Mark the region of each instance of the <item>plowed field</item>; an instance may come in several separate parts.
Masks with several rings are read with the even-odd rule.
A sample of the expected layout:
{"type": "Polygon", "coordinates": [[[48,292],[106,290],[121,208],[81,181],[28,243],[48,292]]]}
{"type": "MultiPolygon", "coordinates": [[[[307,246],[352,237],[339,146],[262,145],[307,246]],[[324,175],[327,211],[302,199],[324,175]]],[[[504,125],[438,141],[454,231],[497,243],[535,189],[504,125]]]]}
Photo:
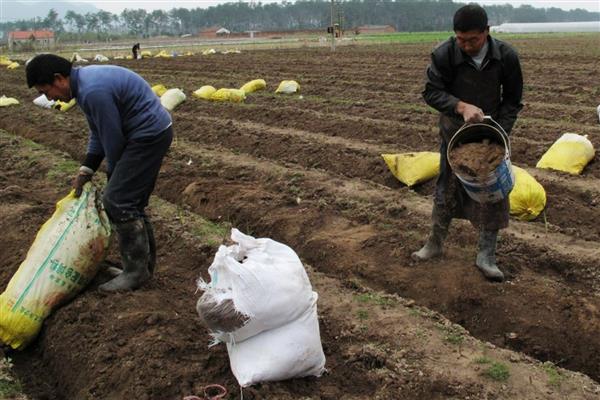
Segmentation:
{"type": "MultiPolygon", "coordinates": [[[[524,108],[512,134],[512,163],[528,170],[547,190],[546,214],[529,223],[514,220],[500,236],[497,261],[509,280],[501,284],[487,282],[474,266],[477,235],[466,221],[453,222],[443,259],[416,265],[409,255],[423,244],[429,230],[434,181],[409,189],[394,179],[379,154],[438,149],[437,114],[420,99],[428,56],[433,44],[339,47],[334,54],[325,49],[260,50],[233,54],[119,62],[141,74],[149,83],[182,88],[189,98],[173,112],[176,139],[161,172],[150,210],[157,224],[159,266],[156,279],[138,291],[107,296],[95,290],[102,276],[84,293],[49,317],[38,341],[22,354],[12,354],[28,394],[39,399],[178,399],[214,382],[228,386],[231,400],[239,396],[223,345],[207,349],[209,338],[195,316],[195,279],[205,275],[217,245],[193,227],[198,215],[214,222],[228,223],[256,237],[269,237],[290,245],[311,269],[311,279],[319,296],[319,312],[328,373],[320,379],[301,379],[244,389],[244,398],[293,399],[468,399],[594,399],[600,391],[594,382],[600,379],[600,163],[593,160],[579,177],[535,168],[538,159],[563,132],[585,133],[596,146],[600,141],[600,127],[595,109],[600,102],[598,36],[570,36],[511,40],[521,56],[525,82],[524,108]],[[243,104],[212,103],[190,97],[199,86],[238,87],[256,77],[267,80],[267,91],[250,94],[243,104]],[[486,376],[481,356],[504,361],[510,368],[510,378],[500,382],[486,376]],[[295,79],[301,84],[301,95],[274,95],[275,86],[283,79],[295,79]],[[591,379],[557,368],[559,379],[551,379],[555,366],[587,374],[591,379]]],[[[66,113],[38,108],[30,101],[38,95],[27,87],[22,70],[0,70],[1,93],[21,100],[20,106],[0,109],[0,210],[0,251],[0,285],[4,287],[24,257],[40,224],[50,216],[54,202],[68,191],[68,177],[75,169],[58,172],[59,180],[47,177],[63,161],[83,158],[88,124],[77,107],[66,113]]],[[[118,261],[114,248],[110,259],[118,261]]]]}

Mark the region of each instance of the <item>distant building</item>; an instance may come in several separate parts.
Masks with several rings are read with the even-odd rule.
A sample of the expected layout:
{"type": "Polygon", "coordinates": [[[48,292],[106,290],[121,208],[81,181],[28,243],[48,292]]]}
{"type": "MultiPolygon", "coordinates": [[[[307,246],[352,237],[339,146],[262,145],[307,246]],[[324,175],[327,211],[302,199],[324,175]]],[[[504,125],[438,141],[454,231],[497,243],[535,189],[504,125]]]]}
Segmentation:
{"type": "Polygon", "coordinates": [[[217,26],[212,26],[214,27],[210,27],[204,28],[198,31],[198,35],[201,37],[206,38],[214,38],[219,37],[226,36],[230,35],[231,32],[227,29],[223,27],[217,26]]]}
{"type": "Polygon", "coordinates": [[[55,37],[53,31],[45,30],[40,30],[36,31],[12,31],[8,33],[8,38],[7,38],[9,49],[12,51],[17,50],[46,49],[53,48],[55,44],[55,37]]]}
{"type": "Polygon", "coordinates": [[[219,36],[225,36],[230,35],[231,32],[227,29],[222,27],[216,31],[216,35],[219,36]]]}
{"type": "Polygon", "coordinates": [[[600,32],[600,21],[584,21],[582,22],[558,22],[536,23],[504,23],[500,25],[491,27],[490,32],[509,33],[539,33],[562,32],[600,32]]]}
{"type": "Polygon", "coordinates": [[[389,25],[364,25],[356,28],[355,31],[356,34],[374,34],[391,33],[396,32],[396,30],[393,26],[389,25]]]}

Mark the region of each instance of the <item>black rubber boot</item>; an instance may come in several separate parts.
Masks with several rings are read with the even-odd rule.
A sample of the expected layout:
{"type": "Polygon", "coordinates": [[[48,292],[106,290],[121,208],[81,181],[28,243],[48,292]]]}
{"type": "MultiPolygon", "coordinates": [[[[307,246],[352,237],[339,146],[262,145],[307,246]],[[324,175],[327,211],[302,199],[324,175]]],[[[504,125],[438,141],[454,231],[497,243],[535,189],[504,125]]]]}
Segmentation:
{"type": "Polygon", "coordinates": [[[123,272],[113,279],[106,283],[99,286],[99,290],[106,291],[129,290],[137,289],[150,278],[150,274],[148,270],[149,260],[149,243],[148,236],[143,219],[137,219],[135,220],[114,224],[118,237],[123,268],[123,272]]]}
{"type": "Polygon", "coordinates": [[[438,224],[434,223],[431,233],[425,245],[419,250],[411,254],[411,258],[416,261],[423,261],[432,259],[441,256],[443,251],[443,243],[447,235],[448,231],[448,224],[438,224]]]}
{"type": "Polygon", "coordinates": [[[144,221],[146,232],[148,237],[149,251],[148,270],[151,277],[152,277],[155,269],[156,263],[156,244],[152,225],[150,221],[147,217],[144,217],[144,221]]]}
{"type": "Polygon", "coordinates": [[[504,276],[501,270],[497,267],[495,255],[496,249],[498,230],[494,231],[481,231],[479,239],[479,251],[476,260],[476,264],[486,278],[493,281],[501,282],[504,280],[504,276]]]}

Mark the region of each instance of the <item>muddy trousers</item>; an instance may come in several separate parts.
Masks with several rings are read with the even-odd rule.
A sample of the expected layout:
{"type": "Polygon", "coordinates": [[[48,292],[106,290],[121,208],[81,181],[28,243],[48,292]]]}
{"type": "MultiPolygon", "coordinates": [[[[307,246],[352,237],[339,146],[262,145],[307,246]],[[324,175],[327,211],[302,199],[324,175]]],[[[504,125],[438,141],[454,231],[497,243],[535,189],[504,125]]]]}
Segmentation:
{"type": "Polygon", "coordinates": [[[117,233],[123,266],[123,272],[111,281],[99,287],[106,291],[134,289],[138,287],[151,277],[154,271],[156,262],[156,246],[152,225],[144,211],[155,185],[161,165],[171,143],[173,134],[169,128],[156,137],[128,142],[119,161],[109,175],[108,182],[103,195],[103,203],[110,220],[113,224],[117,233]]]}

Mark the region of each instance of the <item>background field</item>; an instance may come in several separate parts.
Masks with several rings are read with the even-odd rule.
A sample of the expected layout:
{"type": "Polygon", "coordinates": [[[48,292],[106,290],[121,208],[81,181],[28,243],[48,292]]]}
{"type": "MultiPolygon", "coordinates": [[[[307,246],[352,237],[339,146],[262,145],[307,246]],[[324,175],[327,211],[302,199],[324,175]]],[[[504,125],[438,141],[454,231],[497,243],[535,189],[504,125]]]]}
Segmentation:
{"type": "MultiPolygon", "coordinates": [[[[489,284],[474,267],[476,232],[462,220],[453,224],[444,259],[415,265],[409,255],[423,244],[429,229],[433,181],[409,190],[392,177],[379,154],[409,151],[438,150],[437,113],[425,105],[420,95],[428,56],[438,37],[410,44],[389,36],[390,43],[340,46],[334,54],[325,47],[254,49],[238,53],[118,62],[140,73],[149,83],[183,88],[189,99],[173,112],[176,139],[162,170],[151,207],[160,243],[158,276],[146,289],[107,297],[95,290],[103,275],[84,293],[49,318],[38,342],[23,354],[14,354],[18,371],[33,398],[105,398],[176,399],[212,383],[225,384],[237,399],[237,390],[223,345],[207,349],[209,338],[195,316],[195,279],[205,275],[216,248],[230,225],[258,237],[270,237],[292,246],[309,267],[313,284],[319,293],[321,332],[330,372],[323,377],[262,385],[244,391],[245,398],[335,399],[550,398],[596,399],[600,374],[600,208],[600,163],[593,161],[579,177],[534,168],[541,155],[564,131],[586,134],[595,145],[600,141],[600,129],[595,109],[600,102],[598,35],[541,35],[530,37],[505,37],[521,54],[525,83],[524,108],[512,134],[513,163],[528,170],[547,189],[548,204],[544,215],[529,223],[515,221],[501,234],[497,261],[509,279],[505,284],[489,284]],[[222,104],[193,99],[190,93],[206,83],[218,87],[238,87],[255,77],[267,80],[267,91],[250,94],[243,104],[222,104]],[[296,79],[301,85],[301,94],[283,96],[272,93],[282,79],[296,79]],[[497,362],[509,370],[507,378],[488,371],[497,362]],[[572,374],[561,367],[589,375],[572,374]]],[[[21,106],[0,109],[0,164],[1,250],[0,283],[5,286],[23,258],[40,224],[51,215],[54,202],[68,191],[68,178],[84,154],[87,135],[86,119],[77,108],[66,113],[36,108],[30,101],[38,95],[26,87],[23,70],[1,70],[2,94],[20,99],[21,106]]],[[[118,261],[114,248],[108,261],[118,261]]]]}

